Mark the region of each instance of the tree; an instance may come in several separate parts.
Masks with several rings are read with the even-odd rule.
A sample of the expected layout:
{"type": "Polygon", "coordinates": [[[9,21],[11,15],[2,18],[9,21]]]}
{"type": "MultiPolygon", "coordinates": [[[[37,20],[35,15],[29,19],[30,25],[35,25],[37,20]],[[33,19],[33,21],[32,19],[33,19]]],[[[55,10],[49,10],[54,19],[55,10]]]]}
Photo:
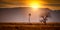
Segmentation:
{"type": "Polygon", "coordinates": [[[48,17],[50,17],[50,13],[49,10],[45,10],[47,9],[43,10],[42,11],[40,15],[40,18],[42,18],[40,22],[44,24],[44,25],[48,24],[46,22],[48,17]]]}

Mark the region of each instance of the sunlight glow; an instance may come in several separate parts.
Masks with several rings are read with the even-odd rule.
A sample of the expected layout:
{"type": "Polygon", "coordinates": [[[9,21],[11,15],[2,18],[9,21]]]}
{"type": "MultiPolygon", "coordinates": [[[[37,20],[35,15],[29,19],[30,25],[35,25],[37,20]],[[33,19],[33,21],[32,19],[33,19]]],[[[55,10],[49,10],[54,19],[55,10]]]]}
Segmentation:
{"type": "Polygon", "coordinates": [[[37,3],[32,3],[31,6],[33,8],[35,9],[40,7],[39,6],[37,3]]]}
{"type": "Polygon", "coordinates": [[[31,8],[36,10],[37,9],[41,7],[41,6],[38,0],[33,0],[35,1],[31,1],[30,6],[31,8]]]}

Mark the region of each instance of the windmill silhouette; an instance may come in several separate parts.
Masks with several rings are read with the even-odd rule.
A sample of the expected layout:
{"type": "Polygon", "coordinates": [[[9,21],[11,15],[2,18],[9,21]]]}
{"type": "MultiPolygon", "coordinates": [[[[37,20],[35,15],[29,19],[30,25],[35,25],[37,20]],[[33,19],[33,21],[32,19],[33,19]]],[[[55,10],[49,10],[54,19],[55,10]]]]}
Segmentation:
{"type": "Polygon", "coordinates": [[[30,24],[31,14],[31,13],[27,14],[29,15],[29,22],[30,24]]]}

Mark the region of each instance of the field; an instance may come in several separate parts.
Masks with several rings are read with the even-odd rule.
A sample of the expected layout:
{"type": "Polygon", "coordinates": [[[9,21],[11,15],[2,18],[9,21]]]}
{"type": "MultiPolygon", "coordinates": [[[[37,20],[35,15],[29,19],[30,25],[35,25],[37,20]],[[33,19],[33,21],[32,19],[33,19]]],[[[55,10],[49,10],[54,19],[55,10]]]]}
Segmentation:
{"type": "Polygon", "coordinates": [[[60,30],[60,23],[47,23],[47,25],[46,25],[39,23],[0,23],[0,30],[60,30]]]}

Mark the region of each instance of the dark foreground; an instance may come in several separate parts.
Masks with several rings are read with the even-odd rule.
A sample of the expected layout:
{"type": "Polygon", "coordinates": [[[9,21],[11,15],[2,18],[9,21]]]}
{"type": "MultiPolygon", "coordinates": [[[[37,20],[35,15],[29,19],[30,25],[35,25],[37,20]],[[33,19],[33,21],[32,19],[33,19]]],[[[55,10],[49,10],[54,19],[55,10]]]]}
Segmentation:
{"type": "Polygon", "coordinates": [[[40,23],[0,23],[0,30],[60,30],[60,23],[47,23],[47,25],[44,25],[40,23]]]}

